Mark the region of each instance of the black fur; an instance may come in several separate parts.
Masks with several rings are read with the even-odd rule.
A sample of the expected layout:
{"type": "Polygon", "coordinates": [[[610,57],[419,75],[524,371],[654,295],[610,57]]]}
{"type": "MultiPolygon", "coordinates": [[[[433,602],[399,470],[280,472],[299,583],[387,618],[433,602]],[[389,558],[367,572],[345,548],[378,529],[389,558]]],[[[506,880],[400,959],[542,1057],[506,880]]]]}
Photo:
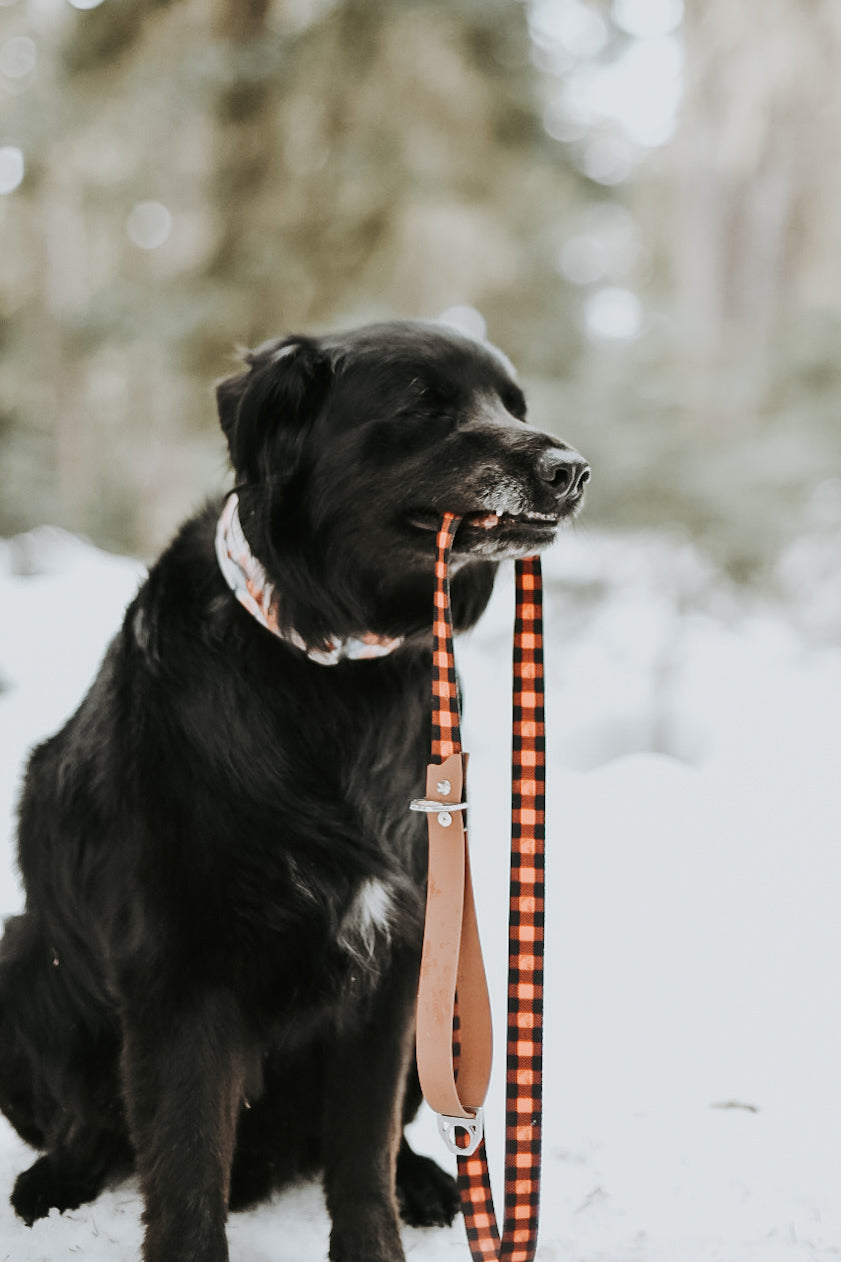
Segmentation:
{"type": "Polygon", "coordinates": [[[459,629],[473,624],[489,599],[497,560],[541,548],[581,502],[583,461],[564,445],[525,426],[523,397],[500,353],[433,325],[393,323],[321,339],[289,338],[249,354],[244,371],[218,386],[218,405],[236,476],[244,530],[281,596],[283,619],[313,646],[365,630],[406,637],[402,649],[380,660],[321,666],[268,632],[237,603],[218,570],[212,541],[220,504],[211,505],[187,523],[147,576],[77,713],[31,756],[20,807],[20,865],[27,893],[25,912],[8,923],[0,952],[0,1106],[21,1136],[42,1154],[14,1185],[12,1204],[25,1221],[93,1199],[105,1185],[136,1169],[144,1199],[146,1262],[224,1262],[227,1209],[248,1206],[295,1177],[322,1171],[332,1224],[331,1257],[340,1262],[394,1262],[402,1257],[397,1214],[420,1226],[450,1222],[458,1206],[452,1179],[409,1148],[401,1132],[420,1102],[411,1042],[424,898],[425,827],[406,805],[422,792],[429,737],[430,631],[434,528],[445,508],[467,517],[456,540],[452,601],[459,629]],[[488,525],[490,508],[507,514],[488,525]]]}

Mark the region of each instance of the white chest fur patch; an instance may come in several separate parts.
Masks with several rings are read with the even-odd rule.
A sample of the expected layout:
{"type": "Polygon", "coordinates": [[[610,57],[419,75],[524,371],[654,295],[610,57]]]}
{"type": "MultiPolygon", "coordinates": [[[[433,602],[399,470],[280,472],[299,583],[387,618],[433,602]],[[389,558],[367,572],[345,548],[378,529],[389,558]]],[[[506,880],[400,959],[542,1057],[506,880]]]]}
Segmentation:
{"type": "Polygon", "coordinates": [[[340,946],[361,963],[369,963],[376,952],[378,940],[388,942],[391,937],[391,930],[396,911],[391,892],[385,883],[375,878],[370,878],[362,883],[340,924],[337,938],[340,946]]]}

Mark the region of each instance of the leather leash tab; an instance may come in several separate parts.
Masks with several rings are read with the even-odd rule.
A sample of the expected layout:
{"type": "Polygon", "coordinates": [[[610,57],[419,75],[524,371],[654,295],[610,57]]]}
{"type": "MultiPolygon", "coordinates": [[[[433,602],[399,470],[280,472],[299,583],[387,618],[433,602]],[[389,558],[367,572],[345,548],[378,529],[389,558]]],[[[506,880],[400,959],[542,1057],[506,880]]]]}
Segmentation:
{"type": "MultiPolygon", "coordinates": [[[[417,1012],[417,1056],[419,1076],[424,1097],[434,1110],[445,1118],[473,1119],[484,1102],[490,1076],[492,1049],[491,1015],[472,890],[464,813],[444,810],[428,814],[429,868],[425,927],[417,1012]],[[461,1033],[457,1075],[453,1055],[453,1020],[457,993],[461,1033]]],[[[466,756],[455,752],[441,763],[430,764],[427,770],[426,799],[438,801],[443,808],[462,799],[466,756]]]]}

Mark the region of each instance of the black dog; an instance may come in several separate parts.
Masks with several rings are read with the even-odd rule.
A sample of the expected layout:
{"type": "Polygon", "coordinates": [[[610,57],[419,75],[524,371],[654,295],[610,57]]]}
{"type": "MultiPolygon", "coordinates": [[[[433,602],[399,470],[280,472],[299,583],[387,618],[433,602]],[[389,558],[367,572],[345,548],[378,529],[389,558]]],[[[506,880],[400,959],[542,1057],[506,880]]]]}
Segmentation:
{"type": "Polygon", "coordinates": [[[190,520],[149,573],[79,710],[30,760],[20,808],[20,864],[27,892],[26,912],[8,922],[0,956],[0,1106],[21,1136],[43,1154],[16,1182],[12,1203],[25,1222],[91,1200],[110,1182],[136,1169],[144,1198],[146,1262],[224,1262],[226,1211],[252,1204],[295,1176],[322,1170],[332,1224],[331,1257],[341,1262],[394,1262],[403,1257],[397,1216],[423,1226],[450,1222],[457,1208],[454,1184],[434,1163],[411,1152],[402,1131],[420,1103],[411,1042],[424,901],[425,824],[406,807],[422,791],[428,758],[432,582],[435,530],[445,509],[463,516],[454,548],[452,596],[457,629],[473,625],[488,601],[498,559],[541,550],[581,504],[588,466],[570,447],[525,425],[524,397],[500,353],[433,324],[389,323],[317,340],[292,336],[247,355],[245,371],[218,386],[219,410],[237,481],[219,530],[220,503],[190,520]]]}

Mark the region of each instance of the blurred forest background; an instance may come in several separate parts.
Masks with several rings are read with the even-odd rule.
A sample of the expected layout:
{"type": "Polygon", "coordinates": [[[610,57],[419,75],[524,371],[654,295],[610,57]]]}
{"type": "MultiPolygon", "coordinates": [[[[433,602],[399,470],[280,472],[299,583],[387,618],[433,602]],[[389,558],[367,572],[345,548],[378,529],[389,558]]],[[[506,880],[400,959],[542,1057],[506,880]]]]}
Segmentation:
{"type": "Polygon", "coordinates": [[[841,9],[836,0],[344,0],[0,0],[0,535],[51,522],[148,558],[165,542],[183,513],[224,482],[226,466],[211,396],[212,382],[234,366],[234,349],[285,331],[314,331],[385,317],[454,315],[507,350],[525,378],[535,420],[578,445],[595,466],[587,522],[612,528],[662,528],[696,540],[734,577],[756,583],[776,581],[778,557],[797,540],[817,540],[823,565],[833,565],[841,513],[841,214],[841,9]]]}

